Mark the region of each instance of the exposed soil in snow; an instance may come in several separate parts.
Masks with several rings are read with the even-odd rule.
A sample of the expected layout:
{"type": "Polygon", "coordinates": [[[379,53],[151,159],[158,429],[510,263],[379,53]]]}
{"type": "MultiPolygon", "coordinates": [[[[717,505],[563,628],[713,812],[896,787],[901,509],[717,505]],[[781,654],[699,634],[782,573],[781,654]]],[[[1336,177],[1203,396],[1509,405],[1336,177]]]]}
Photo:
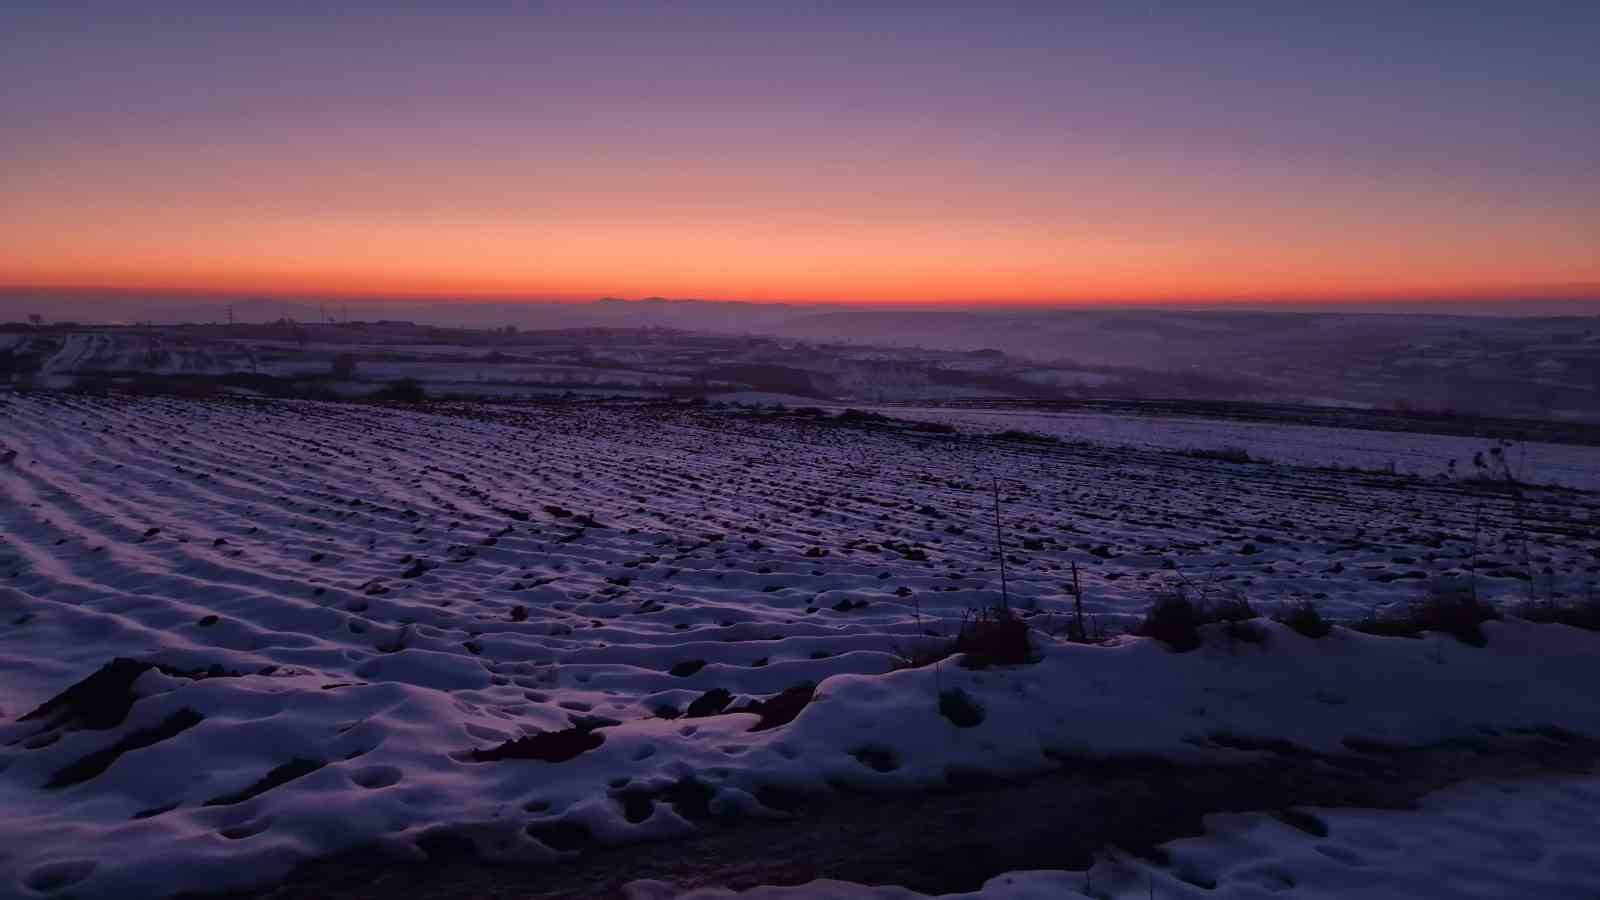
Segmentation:
{"type": "Polygon", "coordinates": [[[1134,857],[1181,881],[1187,875],[1160,844],[1206,833],[1206,815],[1263,810],[1310,840],[1326,836],[1326,823],[1309,806],[1412,811],[1423,796],[1464,780],[1590,773],[1600,761],[1600,742],[1565,735],[1480,737],[1439,746],[1346,756],[1286,756],[1264,752],[1257,761],[1232,766],[1181,766],[1154,760],[1101,761],[1066,760],[1060,771],[1030,779],[978,783],[955,790],[910,795],[839,792],[795,799],[791,819],[706,822],[700,833],[673,842],[597,849],[558,866],[526,867],[490,864],[451,852],[454,845],[441,841],[435,858],[405,864],[371,850],[309,865],[270,889],[229,896],[265,900],[315,896],[337,900],[436,900],[475,897],[555,898],[624,896],[624,885],[645,878],[682,888],[802,884],[817,879],[899,885],[931,895],[973,890],[1006,871],[1039,869],[1088,870],[1109,846],[1116,857],[1134,857]]]}
{"type": "MultiPolygon", "coordinates": [[[[1206,818],[1207,834],[1172,841],[1143,856],[1109,849],[1089,871],[1049,870],[1015,871],[996,876],[975,891],[940,895],[938,900],[1059,900],[1068,896],[1102,900],[1450,900],[1466,898],[1567,898],[1600,896],[1600,847],[1593,838],[1600,821],[1600,776],[1557,776],[1459,785],[1424,797],[1416,810],[1314,808],[1289,814],[1223,813],[1206,818]]],[[[819,879],[796,886],[763,886],[737,892],[724,888],[701,888],[686,892],[661,880],[640,880],[624,889],[628,900],[933,900],[929,895],[902,888],[819,879]]]]}

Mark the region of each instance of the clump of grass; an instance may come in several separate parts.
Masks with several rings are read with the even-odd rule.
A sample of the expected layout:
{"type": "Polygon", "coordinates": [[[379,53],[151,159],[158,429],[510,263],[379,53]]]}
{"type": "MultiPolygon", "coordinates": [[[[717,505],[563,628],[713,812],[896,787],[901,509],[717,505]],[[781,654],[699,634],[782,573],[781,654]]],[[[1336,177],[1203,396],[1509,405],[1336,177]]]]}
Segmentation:
{"type": "Polygon", "coordinates": [[[1263,643],[1266,639],[1266,632],[1251,621],[1261,617],[1259,612],[1243,597],[1234,596],[1209,604],[1201,604],[1200,615],[1203,623],[1221,622],[1225,625],[1224,633],[1231,639],[1251,643],[1263,643]]]}
{"type": "Polygon", "coordinates": [[[955,638],[932,638],[911,643],[892,642],[890,650],[894,657],[896,669],[919,668],[937,663],[953,655],[961,654],[963,668],[980,669],[995,665],[1022,665],[1034,661],[1027,623],[1007,607],[997,605],[987,609],[970,611],[964,615],[955,638]]]}
{"type": "Polygon", "coordinates": [[[1159,594],[1140,623],[1131,633],[1160,640],[1176,652],[1186,652],[1201,646],[1199,627],[1202,622],[1199,608],[1184,591],[1177,590],[1159,594]]]}
{"type": "Polygon", "coordinates": [[[1130,633],[1153,638],[1161,641],[1177,652],[1185,652],[1201,647],[1200,625],[1224,623],[1224,632],[1230,639],[1252,643],[1262,643],[1268,635],[1252,621],[1261,617],[1259,612],[1243,597],[1229,597],[1213,603],[1193,599],[1186,584],[1180,583],[1159,594],[1141,622],[1130,633]]]}
{"type": "Polygon", "coordinates": [[[1275,617],[1278,622],[1285,625],[1297,633],[1312,639],[1320,639],[1331,632],[1332,626],[1321,614],[1314,603],[1308,600],[1292,604],[1275,617]]]}
{"type": "Polygon", "coordinates": [[[964,616],[961,628],[952,645],[952,652],[964,655],[963,666],[967,668],[983,668],[993,665],[1021,665],[1032,661],[1032,650],[1028,634],[1028,624],[1007,607],[996,606],[983,610],[975,611],[964,616]]]}
{"type": "Polygon", "coordinates": [[[1526,621],[1542,624],[1561,624],[1591,631],[1600,631],[1600,596],[1591,592],[1586,598],[1563,603],[1553,599],[1545,601],[1531,601],[1513,608],[1511,614],[1526,621]]]}
{"type": "Polygon", "coordinates": [[[1203,607],[1202,612],[1202,618],[1207,622],[1241,622],[1253,619],[1260,618],[1260,614],[1248,601],[1241,597],[1231,597],[1203,607]]]}
{"type": "Polygon", "coordinates": [[[1486,646],[1487,639],[1482,630],[1482,622],[1501,619],[1501,613],[1490,603],[1480,601],[1474,591],[1458,585],[1443,584],[1436,587],[1424,601],[1412,609],[1426,630],[1448,633],[1464,643],[1479,647],[1486,646]]]}
{"type": "Polygon", "coordinates": [[[1356,624],[1355,631],[1383,636],[1416,637],[1427,631],[1446,633],[1471,646],[1484,648],[1488,640],[1482,629],[1482,622],[1501,619],[1499,611],[1490,603],[1480,601],[1470,589],[1452,584],[1436,584],[1424,600],[1410,605],[1401,614],[1381,617],[1375,614],[1356,624]]]}

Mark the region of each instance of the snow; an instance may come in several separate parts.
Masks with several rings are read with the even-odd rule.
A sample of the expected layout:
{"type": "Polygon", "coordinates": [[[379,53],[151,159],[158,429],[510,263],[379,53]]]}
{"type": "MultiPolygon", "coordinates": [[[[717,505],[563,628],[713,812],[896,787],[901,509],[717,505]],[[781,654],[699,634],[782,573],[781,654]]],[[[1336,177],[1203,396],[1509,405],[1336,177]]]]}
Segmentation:
{"type": "MultiPolygon", "coordinates": [[[[948,424],[974,431],[1020,430],[1113,447],[1177,450],[1246,449],[1254,459],[1304,466],[1324,466],[1393,471],[1430,477],[1445,476],[1453,459],[1459,475],[1472,476],[1472,454],[1487,450],[1493,443],[1490,439],[1404,432],[1387,432],[1291,424],[1116,414],[1007,409],[894,406],[880,409],[887,414],[903,418],[948,424]]],[[[1514,444],[1513,466],[1524,481],[1600,491],[1600,448],[1528,441],[1514,444]]]]}
{"type": "MultiPolygon", "coordinates": [[[[1270,602],[1316,590],[1330,612],[1360,612],[1421,595],[1416,580],[1379,577],[1458,568],[1479,499],[1452,486],[1122,451],[962,439],[725,411],[647,405],[445,406],[420,410],[307,402],[98,398],[30,394],[0,406],[0,442],[18,456],[0,469],[0,876],[0,896],[132,897],[259,884],[308,859],[374,843],[406,856],[438,829],[459,828],[489,857],[539,863],[564,856],[535,835],[552,823],[581,827],[602,843],[670,837],[694,828],[666,802],[650,801],[644,818],[626,815],[621,792],[655,793],[691,777],[712,791],[712,808],[757,811],[760,788],[926,790],[963,771],[1013,776],[1049,770],[1061,756],[1155,755],[1198,762],[1240,758],[1226,737],[1283,739],[1320,752],[1348,752],[1350,739],[1409,745],[1492,729],[1560,728],[1600,735],[1595,635],[1558,625],[1491,621],[1485,649],[1434,634],[1410,641],[1339,630],[1315,642],[1265,621],[1263,644],[1237,642],[1211,626],[1204,648],[1181,655],[1142,637],[1085,647],[1055,639],[1071,606],[1069,564],[1083,568],[1089,607],[1103,623],[1136,613],[1174,570],[1270,602]],[[1032,623],[1037,662],[1016,668],[896,667],[895,650],[951,633],[965,610],[997,599],[991,498],[977,473],[1000,475],[1012,597],[1032,623]],[[138,675],[126,720],[99,729],[19,719],[117,656],[165,665],[138,675]],[[602,739],[563,761],[478,758],[512,740],[578,727],[602,739]],[[809,682],[816,694],[792,721],[763,729],[757,704],[809,682]],[[958,687],[983,709],[980,723],[961,728],[939,713],[940,694],[958,687]],[[716,688],[731,695],[723,714],[669,718],[716,688]],[[120,745],[102,772],[54,788],[62,773],[120,745]],[[300,762],[312,769],[246,798],[267,774],[300,762]]],[[[1534,492],[1528,508],[1563,529],[1537,537],[1535,551],[1556,589],[1577,591],[1595,574],[1596,497],[1534,492]]],[[[1504,551],[1507,510],[1491,508],[1483,554],[1504,551]]],[[[1483,575],[1483,593],[1515,600],[1528,582],[1483,575]]]]}
{"type": "MultiPolygon", "coordinates": [[[[1600,820],[1600,777],[1556,777],[1458,786],[1426,797],[1417,810],[1298,809],[1326,828],[1326,835],[1313,835],[1267,813],[1221,814],[1206,817],[1207,834],[1163,844],[1164,864],[1118,852],[1105,853],[1088,872],[1052,871],[1015,872],[995,877],[975,892],[942,895],[943,900],[1029,900],[1068,897],[1092,897],[1122,900],[1209,898],[1216,900],[1336,900],[1353,897],[1404,900],[1471,897],[1577,897],[1600,893],[1600,845],[1593,837],[1600,820]]],[[[713,888],[681,893],[663,882],[636,881],[627,887],[628,900],[927,900],[927,895],[901,888],[823,880],[790,887],[765,886],[740,892],[713,888]]]]}

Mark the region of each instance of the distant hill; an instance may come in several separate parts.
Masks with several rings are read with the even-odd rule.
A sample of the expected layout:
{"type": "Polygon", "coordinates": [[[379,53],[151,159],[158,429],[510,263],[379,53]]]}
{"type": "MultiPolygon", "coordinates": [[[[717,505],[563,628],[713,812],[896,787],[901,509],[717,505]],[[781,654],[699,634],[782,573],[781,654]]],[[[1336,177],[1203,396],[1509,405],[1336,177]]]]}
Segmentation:
{"type": "Polygon", "coordinates": [[[184,323],[234,322],[389,320],[478,329],[662,328],[727,335],[764,335],[806,342],[970,352],[984,349],[1058,366],[1115,367],[1229,384],[1248,383],[1273,396],[1303,400],[1554,417],[1600,416],[1600,315],[1490,316],[1425,312],[1102,309],[894,309],[655,298],[582,302],[312,302],[263,299],[227,300],[11,294],[0,294],[0,321],[20,321],[36,311],[50,321],[184,323]]]}

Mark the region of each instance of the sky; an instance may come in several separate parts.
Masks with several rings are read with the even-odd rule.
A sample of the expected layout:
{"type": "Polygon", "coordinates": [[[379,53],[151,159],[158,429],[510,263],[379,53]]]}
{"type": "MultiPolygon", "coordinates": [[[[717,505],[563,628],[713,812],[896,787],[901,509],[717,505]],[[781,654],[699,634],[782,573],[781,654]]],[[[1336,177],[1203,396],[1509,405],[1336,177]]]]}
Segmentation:
{"type": "Polygon", "coordinates": [[[1540,298],[1600,295],[1600,3],[938,3],[363,3],[89,3],[7,0],[0,20],[0,287],[232,292],[255,295],[577,299],[606,296],[922,304],[1540,298]]]}

